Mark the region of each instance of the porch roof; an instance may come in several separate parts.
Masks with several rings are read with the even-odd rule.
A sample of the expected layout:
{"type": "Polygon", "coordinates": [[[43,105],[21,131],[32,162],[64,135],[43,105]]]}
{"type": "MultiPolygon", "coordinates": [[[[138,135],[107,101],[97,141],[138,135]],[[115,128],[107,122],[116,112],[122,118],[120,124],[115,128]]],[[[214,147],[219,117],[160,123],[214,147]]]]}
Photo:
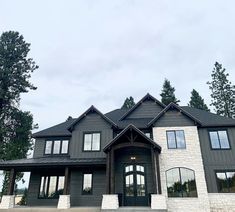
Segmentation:
{"type": "MultiPolygon", "coordinates": [[[[133,131],[145,141],[156,149],[160,152],[161,152],[161,146],[160,146],[150,138],[148,137],[140,130],[132,124],[129,125],[124,129],[112,140],[108,143],[109,144],[105,146],[103,150],[104,152],[108,152],[112,146],[116,144],[126,133],[130,131],[133,132],[133,131]]],[[[134,142],[134,141],[135,140],[131,141],[134,142]]]]}
{"type": "Polygon", "coordinates": [[[0,170],[7,170],[12,168],[27,169],[39,167],[51,167],[55,166],[59,168],[59,167],[70,166],[77,166],[96,165],[105,165],[106,163],[106,158],[86,158],[72,159],[68,157],[45,157],[41,158],[34,158],[24,159],[14,160],[4,161],[0,161],[0,170]]]}

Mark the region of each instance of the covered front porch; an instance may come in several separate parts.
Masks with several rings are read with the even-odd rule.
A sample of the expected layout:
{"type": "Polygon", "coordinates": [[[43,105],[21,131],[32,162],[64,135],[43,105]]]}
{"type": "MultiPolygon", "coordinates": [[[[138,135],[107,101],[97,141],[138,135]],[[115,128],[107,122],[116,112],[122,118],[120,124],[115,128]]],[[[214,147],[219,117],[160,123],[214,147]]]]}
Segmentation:
{"type": "MultiPolygon", "coordinates": [[[[160,206],[161,200],[158,206],[154,206],[155,199],[165,199],[161,194],[161,187],[159,163],[159,155],[161,151],[161,147],[150,138],[148,137],[140,130],[133,125],[129,125],[114,138],[104,149],[104,151],[107,155],[106,162],[106,195],[103,195],[102,208],[105,209],[116,209],[120,207],[142,207],[146,206],[157,209],[163,206],[160,206]]],[[[162,208],[166,208],[165,204],[162,208]]]]}

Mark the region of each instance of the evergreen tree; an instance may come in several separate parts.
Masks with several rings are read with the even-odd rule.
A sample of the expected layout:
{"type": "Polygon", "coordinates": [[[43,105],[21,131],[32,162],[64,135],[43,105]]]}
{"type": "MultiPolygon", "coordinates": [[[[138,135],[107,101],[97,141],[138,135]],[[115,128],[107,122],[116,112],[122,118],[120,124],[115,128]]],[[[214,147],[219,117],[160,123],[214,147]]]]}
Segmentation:
{"type": "Polygon", "coordinates": [[[211,82],[207,82],[211,91],[211,96],[212,100],[210,105],[214,106],[215,110],[218,115],[220,115],[228,117],[235,118],[235,87],[228,79],[229,74],[227,72],[226,74],[226,69],[221,66],[223,65],[216,62],[213,69],[211,76],[212,78],[211,82]]]}
{"type": "Polygon", "coordinates": [[[177,104],[179,104],[177,103],[181,101],[176,99],[178,98],[175,97],[174,91],[175,93],[175,88],[171,86],[170,81],[166,79],[165,80],[163,84],[162,94],[161,92],[160,96],[162,97],[161,102],[166,105],[167,105],[172,102],[175,102],[173,103],[177,104]]]}
{"type": "MultiPolygon", "coordinates": [[[[25,42],[23,36],[17,32],[11,31],[2,33],[0,37],[0,159],[5,160],[25,158],[29,149],[32,147],[31,132],[34,127],[32,115],[28,112],[21,111],[19,108],[20,100],[20,94],[28,92],[30,89],[35,90],[36,88],[29,81],[32,72],[38,68],[32,58],[28,58],[27,56],[30,50],[30,44],[25,42]]],[[[4,172],[3,190],[2,193],[5,193],[9,178],[9,173],[4,172]]],[[[22,174],[20,172],[17,176],[18,180],[22,178],[22,174]]]]}
{"type": "Polygon", "coordinates": [[[199,109],[207,111],[210,111],[207,106],[204,102],[204,100],[194,88],[191,93],[191,98],[189,103],[188,106],[199,109]]]}
{"type": "Polygon", "coordinates": [[[134,99],[131,95],[130,97],[125,99],[124,103],[121,108],[122,109],[128,109],[132,108],[135,104],[134,99]]]}

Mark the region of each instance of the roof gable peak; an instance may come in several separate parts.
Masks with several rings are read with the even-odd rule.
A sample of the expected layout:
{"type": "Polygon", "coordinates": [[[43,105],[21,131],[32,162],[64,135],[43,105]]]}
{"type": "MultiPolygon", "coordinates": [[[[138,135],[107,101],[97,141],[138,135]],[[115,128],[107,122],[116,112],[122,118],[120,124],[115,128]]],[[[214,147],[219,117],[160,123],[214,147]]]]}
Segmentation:
{"type": "Polygon", "coordinates": [[[120,121],[124,119],[136,109],[145,101],[150,100],[154,101],[155,103],[159,105],[163,108],[164,108],[167,106],[161,102],[151,95],[151,94],[148,93],[141,99],[129,110],[120,118],[120,121]]]}
{"type": "Polygon", "coordinates": [[[101,116],[102,118],[110,124],[115,127],[117,127],[117,125],[110,119],[101,112],[93,105],[90,106],[92,107],[90,107],[81,115],[76,119],[75,120],[68,128],[68,130],[72,131],[75,125],[85,117],[91,112],[94,112],[101,116]]]}
{"type": "Polygon", "coordinates": [[[201,121],[193,116],[189,113],[186,111],[181,107],[173,102],[169,103],[155,118],[150,121],[147,125],[149,127],[153,124],[169,110],[172,109],[177,109],[177,110],[185,115],[196,123],[200,125],[202,125],[201,121]]]}

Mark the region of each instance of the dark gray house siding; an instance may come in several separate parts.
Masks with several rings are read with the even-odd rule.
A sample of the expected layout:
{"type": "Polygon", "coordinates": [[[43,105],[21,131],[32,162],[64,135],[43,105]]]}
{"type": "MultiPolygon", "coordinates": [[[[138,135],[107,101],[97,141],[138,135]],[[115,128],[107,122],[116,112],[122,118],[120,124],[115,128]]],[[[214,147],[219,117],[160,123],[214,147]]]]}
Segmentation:
{"type": "Polygon", "coordinates": [[[92,167],[90,168],[77,170],[75,169],[72,170],[71,175],[70,191],[71,199],[71,206],[100,206],[101,204],[102,199],[102,195],[105,194],[106,188],[106,173],[105,168],[96,168],[92,167]],[[82,193],[83,173],[93,173],[93,186],[92,195],[83,195],[82,193]]]}
{"type": "Polygon", "coordinates": [[[151,100],[145,100],[145,101],[141,103],[139,107],[138,107],[125,118],[131,118],[129,119],[136,118],[154,118],[162,109],[162,107],[153,101],[151,100]]]}
{"type": "Polygon", "coordinates": [[[193,126],[195,125],[194,121],[193,121],[185,115],[180,112],[177,110],[169,110],[155,122],[154,127],[165,127],[182,126],[193,126]]]}
{"type": "Polygon", "coordinates": [[[96,113],[90,113],[82,119],[75,127],[72,133],[72,136],[70,146],[70,154],[71,158],[89,158],[93,157],[97,158],[98,157],[106,157],[105,153],[103,151],[104,146],[110,141],[112,140],[113,136],[113,131],[110,124],[105,121],[101,116],[96,113]],[[84,132],[101,132],[101,150],[96,152],[84,152],[83,149],[83,142],[84,132]]]}
{"type": "Polygon", "coordinates": [[[33,156],[34,158],[43,157],[44,153],[45,143],[45,138],[36,138],[35,140],[34,151],[33,156]]]}
{"type": "Polygon", "coordinates": [[[199,138],[200,142],[203,161],[205,172],[207,184],[208,192],[211,193],[216,193],[218,192],[216,179],[215,172],[217,170],[235,170],[235,127],[230,127],[228,128],[224,127],[222,128],[212,128],[214,129],[227,129],[229,139],[230,143],[231,149],[227,150],[212,150],[211,147],[210,143],[209,134],[208,132],[211,128],[199,128],[199,138]]]}

